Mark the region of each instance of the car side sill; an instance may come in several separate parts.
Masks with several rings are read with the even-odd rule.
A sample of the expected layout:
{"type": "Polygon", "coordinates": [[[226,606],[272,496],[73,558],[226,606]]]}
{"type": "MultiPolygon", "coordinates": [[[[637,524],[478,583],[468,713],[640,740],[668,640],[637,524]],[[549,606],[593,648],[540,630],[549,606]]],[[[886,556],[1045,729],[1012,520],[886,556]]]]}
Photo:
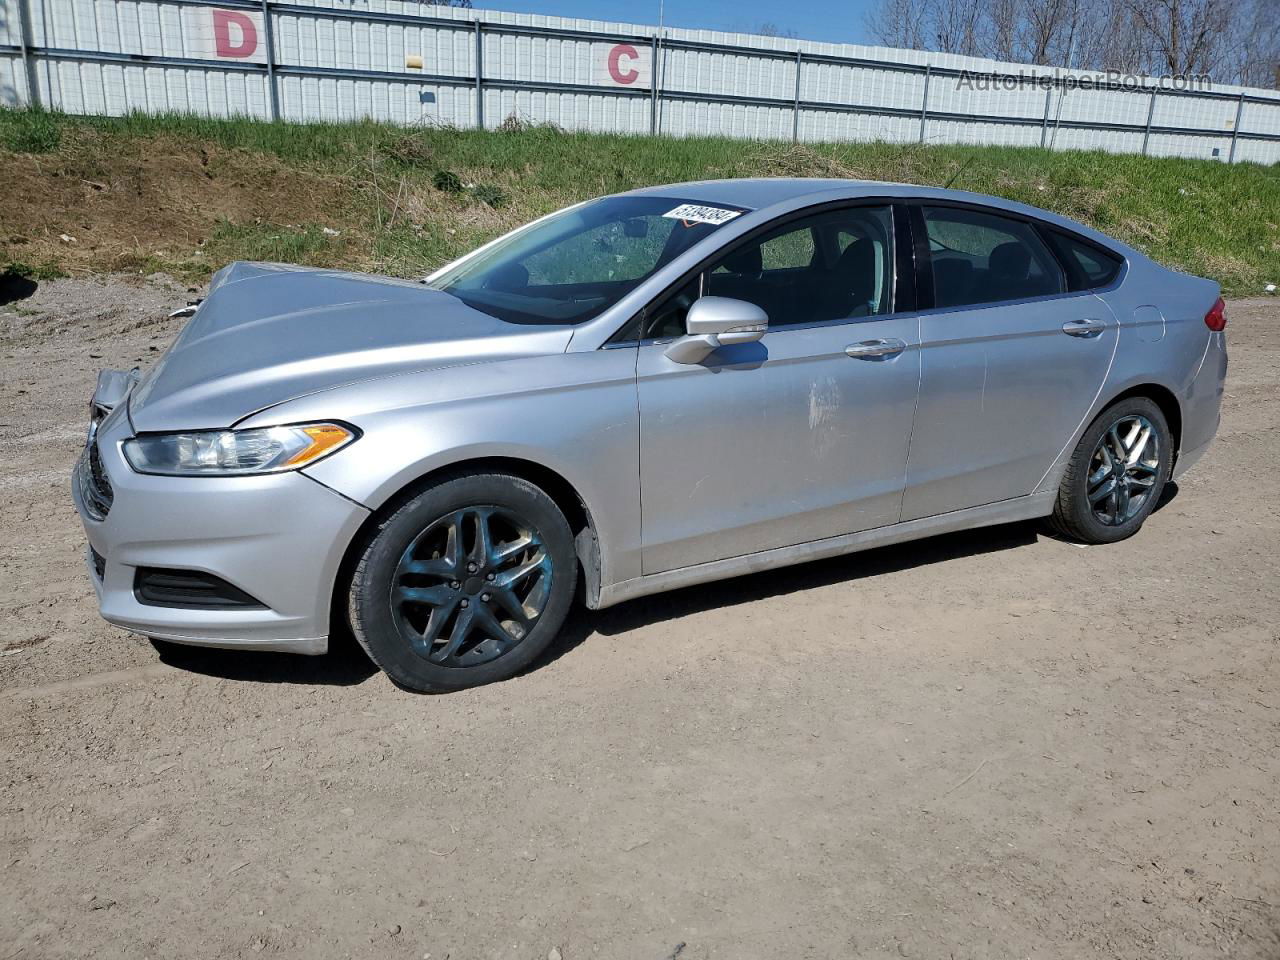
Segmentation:
{"type": "Polygon", "coordinates": [[[632,599],[668,590],[845,554],[955,531],[1047,516],[1051,513],[1056,491],[1049,491],[840,536],[680,568],[631,579],[602,587],[596,608],[601,609],[632,599]]]}

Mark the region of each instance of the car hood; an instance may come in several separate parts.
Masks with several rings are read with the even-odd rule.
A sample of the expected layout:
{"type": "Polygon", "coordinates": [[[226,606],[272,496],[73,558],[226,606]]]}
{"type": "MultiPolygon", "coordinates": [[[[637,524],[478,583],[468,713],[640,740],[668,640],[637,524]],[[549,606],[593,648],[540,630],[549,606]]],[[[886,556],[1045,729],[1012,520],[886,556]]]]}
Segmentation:
{"type": "Polygon", "coordinates": [[[135,430],[140,432],[224,428],[253,413],[300,396],[359,381],[441,366],[564,352],[572,335],[569,327],[514,326],[469,307],[457,298],[414,282],[367,275],[273,264],[233,263],[214,275],[209,295],[163,357],[132,392],[128,409],[135,430]]]}

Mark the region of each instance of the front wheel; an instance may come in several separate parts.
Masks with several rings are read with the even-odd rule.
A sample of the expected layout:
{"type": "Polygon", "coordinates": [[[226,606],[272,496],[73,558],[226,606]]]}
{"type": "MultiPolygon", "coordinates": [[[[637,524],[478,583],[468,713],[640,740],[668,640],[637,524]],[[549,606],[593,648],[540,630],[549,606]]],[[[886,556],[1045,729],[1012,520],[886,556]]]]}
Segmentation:
{"type": "Polygon", "coordinates": [[[1098,544],[1115,542],[1135,534],[1159,501],[1172,467],[1173,445],[1167,422],[1158,405],[1145,397],[1134,397],[1117,402],[1103,412],[1083,434],[1063,476],[1051,523],[1061,534],[1084,543],[1098,544]]]}
{"type": "Polygon", "coordinates": [[[349,612],[353,633],[375,663],[398,685],[421,692],[446,692],[506,679],[528,666],[551,643],[566,617],[576,587],[577,563],[572,532],[561,511],[546,493],[521,478],[503,474],[478,474],[451,478],[427,489],[399,507],[377,526],[355,569],[349,590],[349,612]]]}

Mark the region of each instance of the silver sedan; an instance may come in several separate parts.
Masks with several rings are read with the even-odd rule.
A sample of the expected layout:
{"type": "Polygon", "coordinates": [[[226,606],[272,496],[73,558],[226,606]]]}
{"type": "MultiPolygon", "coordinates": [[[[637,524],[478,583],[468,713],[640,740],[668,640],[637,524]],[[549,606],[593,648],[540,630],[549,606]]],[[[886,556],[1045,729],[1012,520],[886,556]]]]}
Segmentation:
{"type": "Polygon", "coordinates": [[[948,190],[850,181],[758,179],[661,186],[585,202],[532,222],[418,282],[280,265],[236,263],[223,269],[168,352],[146,375],[103,372],[72,490],[89,539],[88,562],[104,618],[159,642],[324,653],[332,630],[350,628],[374,661],[404,688],[440,692],[506,678],[526,667],[551,643],[576,598],[593,610],[668,589],[970,527],[1045,517],[1061,534],[1086,543],[1112,543],[1138,531],[1167,484],[1203,455],[1217,429],[1226,365],[1223,304],[1216,283],[1165,269],[1135,250],[1057,215],[1004,200],[948,190]]]}

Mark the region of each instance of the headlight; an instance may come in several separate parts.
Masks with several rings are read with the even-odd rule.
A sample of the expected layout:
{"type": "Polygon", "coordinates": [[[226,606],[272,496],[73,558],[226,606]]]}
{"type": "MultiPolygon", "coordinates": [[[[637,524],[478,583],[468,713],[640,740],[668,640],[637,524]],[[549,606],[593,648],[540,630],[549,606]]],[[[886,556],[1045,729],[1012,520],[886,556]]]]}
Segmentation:
{"type": "Polygon", "coordinates": [[[183,476],[264,474],[298,469],[336,451],[357,438],[358,434],[349,428],[331,422],[251,429],[144,435],[125,441],[122,450],[131,467],[139,473],[183,476]]]}

